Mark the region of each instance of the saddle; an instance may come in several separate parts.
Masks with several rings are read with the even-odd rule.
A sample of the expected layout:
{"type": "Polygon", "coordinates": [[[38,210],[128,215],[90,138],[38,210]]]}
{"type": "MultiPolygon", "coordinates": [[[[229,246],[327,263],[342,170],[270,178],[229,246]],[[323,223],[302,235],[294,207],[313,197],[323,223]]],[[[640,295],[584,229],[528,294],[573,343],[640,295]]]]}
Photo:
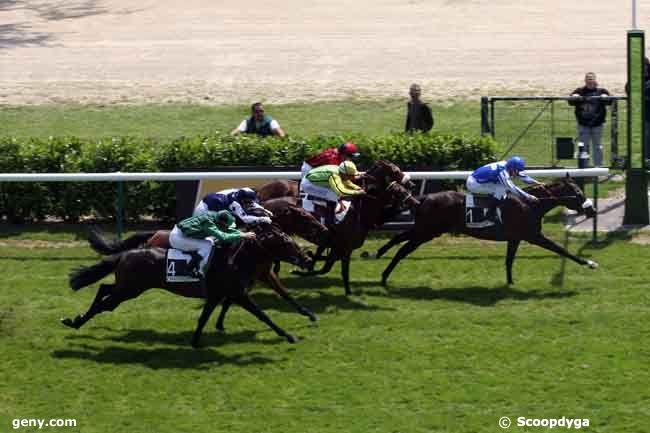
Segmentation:
{"type": "Polygon", "coordinates": [[[499,207],[500,201],[490,195],[466,193],[465,198],[465,225],[469,228],[480,229],[504,224],[501,217],[501,210],[499,207]]]}
{"type": "MultiPolygon", "coordinates": [[[[333,203],[316,196],[310,195],[302,195],[302,208],[314,216],[322,224],[327,224],[330,217],[331,209],[333,203]]],[[[339,200],[334,207],[334,224],[337,224],[344,220],[351,206],[351,202],[348,200],[339,200]]]]}

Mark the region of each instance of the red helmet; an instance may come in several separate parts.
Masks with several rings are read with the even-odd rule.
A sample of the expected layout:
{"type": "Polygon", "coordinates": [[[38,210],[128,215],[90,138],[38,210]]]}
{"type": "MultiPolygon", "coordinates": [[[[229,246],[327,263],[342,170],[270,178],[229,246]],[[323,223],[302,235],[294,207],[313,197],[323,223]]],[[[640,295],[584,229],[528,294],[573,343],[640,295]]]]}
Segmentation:
{"type": "Polygon", "coordinates": [[[357,157],[361,154],[359,154],[357,146],[353,143],[352,142],[349,142],[342,144],[338,147],[339,153],[349,155],[353,157],[357,157]]]}

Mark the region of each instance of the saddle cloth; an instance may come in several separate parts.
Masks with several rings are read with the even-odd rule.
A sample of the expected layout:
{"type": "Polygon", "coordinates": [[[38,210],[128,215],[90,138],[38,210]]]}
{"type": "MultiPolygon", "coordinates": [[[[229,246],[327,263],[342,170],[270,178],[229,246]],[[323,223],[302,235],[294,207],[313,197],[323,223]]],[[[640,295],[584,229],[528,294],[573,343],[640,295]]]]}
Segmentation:
{"type": "Polygon", "coordinates": [[[166,261],[166,281],[174,283],[187,282],[198,282],[200,279],[196,276],[194,267],[190,263],[193,257],[188,253],[174,248],[170,248],[167,250],[166,261]]]}
{"type": "Polygon", "coordinates": [[[465,200],[465,225],[469,228],[486,228],[502,224],[501,209],[496,206],[497,202],[496,199],[488,195],[477,195],[469,193],[466,193],[465,200]],[[495,211],[492,218],[490,218],[490,212],[493,208],[495,211]]]}
{"type": "MultiPolygon", "coordinates": [[[[327,212],[327,201],[316,196],[310,195],[304,195],[302,198],[302,208],[324,223],[324,216],[327,212]]],[[[338,200],[335,210],[335,224],[337,224],[344,220],[350,208],[351,204],[350,200],[338,200]]]]}

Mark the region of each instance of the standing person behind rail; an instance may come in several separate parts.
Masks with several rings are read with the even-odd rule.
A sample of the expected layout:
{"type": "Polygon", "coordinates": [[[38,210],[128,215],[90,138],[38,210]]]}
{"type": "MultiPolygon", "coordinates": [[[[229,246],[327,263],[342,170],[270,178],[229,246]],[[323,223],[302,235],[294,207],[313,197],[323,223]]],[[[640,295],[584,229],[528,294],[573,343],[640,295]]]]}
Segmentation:
{"type": "Polygon", "coordinates": [[[279,124],[279,123],[270,116],[265,114],[264,108],[261,102],[257,102],[251,105],[251,117],[242,121],[237,128],[232,131],[230,135],[238,135],[242,133],[256,134],[264,137],[274,135],[281,137],[287,136],[279,124]]]}
{"type": "Polygon", "coordinates": [[[606,105],[611,105],[612,101],[609,97],[609,92],[604,88],[599,88],[596,79],[596,74],[592,72],[588,72],[585,76],[585,86],[575,89],[570,96],[576,99],[568,100],[568,104],[575,107],[575,115],[577,122],[577,133],[579,140],[588,147],[591,142],[591,148],[592,162],[594,166],[599,167],[603,165],[603,155],[602,136],[603,126],[607,117],[606,105]],[[594,97],[600,97],[604,99],[600,100],[594,97]],[[583,99],[586,97],[592,97],[589,99],[583,99]]]}
{"type": "Polygon", "coordinates": [[[405,133],[411,133],[417,130],[424,132],[427,132],[432,129],[434,122],[432,111],[428,105],[420,100],[421,92],[421,87],[415,83],[411,85],[409,90],[410,100],[407,104],[407,113],[405,125],[405,133]]]}

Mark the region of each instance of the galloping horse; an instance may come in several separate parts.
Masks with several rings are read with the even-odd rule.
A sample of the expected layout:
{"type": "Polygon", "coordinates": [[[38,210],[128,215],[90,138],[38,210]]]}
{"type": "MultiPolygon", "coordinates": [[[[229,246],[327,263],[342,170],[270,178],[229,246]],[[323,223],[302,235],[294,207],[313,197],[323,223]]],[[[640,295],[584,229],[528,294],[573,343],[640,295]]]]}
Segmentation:
{"type": "Polygon", "coordinates": [[[212,261],[206,275],[207,294],[203,291],[198,283],[168,283],[165,278],[166,264],[166,250],[161,248],[134,249],[106,257],[97,264],[76,270],[70,274],[70,287],[75,291],[98,281],[111,273],[115,273],[115,284],[101,284],[93,301],[86,313],[77,316],[73,319],[61,319],[64,325],[77,329],[97,314],[106,311],[112,311],[124,301],[135,298],[151,288],[161,288],[175,294],[187,297],[207,298],[192,339],[192,346],[197,347],[203,327],[219,302],[226,300],[240,305],[270,327],[278,334],[292,343],[296,341],[294,337],[277,326],[252,300],[247,293],[247,288],[254,279],[257,264],[261,262],[270,263],[274,260],[282,260],[306,268],[310,266],[311,258],[306,255],[293,240],[276,227],[267,224],[256,227],[257,239],[253,241],[243,241],[233,254],[229,254],[228,265],[224,266],[223,261],[212,261]]]}
{"type": "MultiPolygon", "coordinates": [[[[273,222],[279,226],[284,232],[290,235],[295,234],[317,245],[326,245],[330,235],[329,230],[304,209],[294,206],[285,206],[269,208],[273,213],[273,222]]],[[[99,253],[104,255],[113,254],[146,245],[163,248],[169,248],[169,230],[139,232],[124,240],[107,243],[97,232],[91,231],[89,238],[91,247],[99,253]]],[[[276,261],[276,270],[272,268],[273,263],[267,262],[258,263],[257,272],[257,279],[265,283],[301,314],[313,321],[317,320],[316,315],[308,309],[300,304],[291,296],[278,277],[279,267],[279,261],[276,261]]],[[[224,302],[220,319],[228,308],[228,303],[224,302]]],[[[218,329],[222,329],[223,319],[218,322],[218,329]]]]}
{"type": "Polygon", "coordinates": [[[528,203],[516,197],[511,197],[505,201],[501,207],[503,226],[503,234],[499,233],[495,227],[478,229],[465,227],[465,194],[454,191],[447,191],[427,195],[415,214],[415,223],[412,228],[395,236],[375,253],[363,255],[379,258],[395,245],[407,241],[398,251],[382,275],[382,284],[386,285],[389,276],[397,264],[420,245],[444,233],[461,233],[482,239],[508,242],[506,262],[507,282],[512,285],[512,267],[519,244],[522,240],[551,251],[594,269],[598,266],[596,262],[575,256],[542,234],[542,219],[545,214],[557,206],[562,205],[588,217],[593,217],[596,213],[591,200],[586,199],[584,194],[572,179],[567,176],[547,186],[537,185],[526,189],[527,192],[539,198],[539,204],[528,203]]]}

